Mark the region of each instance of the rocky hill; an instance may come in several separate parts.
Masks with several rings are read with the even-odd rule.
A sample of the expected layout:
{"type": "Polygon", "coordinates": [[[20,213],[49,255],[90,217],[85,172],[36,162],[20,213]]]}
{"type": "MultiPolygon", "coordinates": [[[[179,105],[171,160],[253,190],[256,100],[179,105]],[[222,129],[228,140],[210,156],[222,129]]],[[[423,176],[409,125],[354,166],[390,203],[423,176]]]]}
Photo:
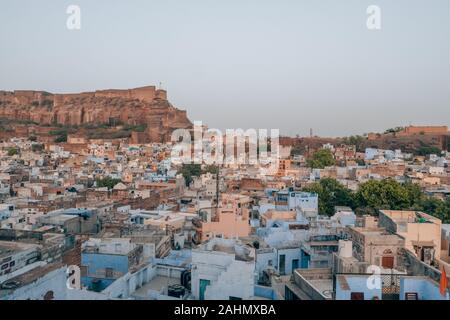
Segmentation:
{"type": "Polygon", "coordinates": [[[436,134],[412,135],[408,136],[380,135],[367,140],[367,137],[358,136],[354,139],[348,138],[302,137],[303,138],[286,137],[280,137],[280,144],[284,146],[292,146],[294,154],[302,154],[306,155],[319,149],[325,144],[331,144],[335,146],[346,145],[355,145],[358,152],[363,152],[367,148],[373,148],[394,150],[399,149],[405,152],[416,153],[423,148],[437,148],[437,149],[450,151],[450,135],[436,134]]]}
{"type": "Polygon", "coordinates": [[[177,128],[192,128],[192,123],[187,117],[186,111],[175,108],[167,99],[167,94],[165,90],[156,89],[153,85],[134,89],[118,90],[100,90],[93,92],[87,92],[75,94],[54,94],[43,91],[31,91],[19,90],[11,92],[7,91],[0,91],[0,119],[4,119],[23,123],[27,122],[41,126],[66,126],[70,127],[104,125],[110,125],[114,126],[121,125],[135,126],[144,125],[146,130],[140,134],[141,140],[156,141],[167,140],[173,130],[177,128]]]}

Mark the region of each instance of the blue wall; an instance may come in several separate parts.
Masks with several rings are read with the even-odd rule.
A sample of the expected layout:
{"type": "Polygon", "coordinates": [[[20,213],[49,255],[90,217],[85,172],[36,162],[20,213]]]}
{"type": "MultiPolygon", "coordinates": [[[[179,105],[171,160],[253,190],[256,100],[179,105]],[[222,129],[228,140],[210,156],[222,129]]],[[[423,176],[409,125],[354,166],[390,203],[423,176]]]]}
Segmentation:
{"type": "MultiPolygon", "coordinates": [[[[112,268],[114,272],[120,272],[124,274],[128,273],[128,256],[126,255],[99,254],[95,253],[82,253],[81,260],[81,264],[88,267],[88,276],[83,277],[81,279],[82,285],[89,287],[89,289],[93,289],[92,285],[92,281],[97,278],[89,276],[95,274],[99,270],[103,270],[106,268],[112,268]]],[[[102,278],[98,286],[99,290],[103,290],[113,282],[117,279],[108,279],[102,278]]]]}
{"type": "Polygon", "coordinates": [[[339,277],[335,280],[337,281],[336,286],[336,300],[351,300],[351,292],[364,292],[364,300],[371,300],[376,295],[381,301],[382,297],[382,292],[381,288],[379,289],[368,289],[367,282],[368,276],[356,276],[348,275],[350,276],[345,276],[345,278],[349,287],[349,290],[342,289],[339,277]]]}
{"type": "Polygon", "coordinates": [[[254,296],[267,298],[268,299],[273,300],[277,300],[276,294],[272,287],[259,286],[255,286],[254,289],[254,296]]]}
{"type": "Polygon", "coordinates": [[[414,292],[418,293],[418,300],[449,300],[449,295],[448,291],[444,297],[440,293],[440,289],[438,284],[434,283],[430,280],[422,278],[407,278],[403,277],[405,278],[400,278],[400,300],[405,300],[405,293],[414,293],[414,292]]]}

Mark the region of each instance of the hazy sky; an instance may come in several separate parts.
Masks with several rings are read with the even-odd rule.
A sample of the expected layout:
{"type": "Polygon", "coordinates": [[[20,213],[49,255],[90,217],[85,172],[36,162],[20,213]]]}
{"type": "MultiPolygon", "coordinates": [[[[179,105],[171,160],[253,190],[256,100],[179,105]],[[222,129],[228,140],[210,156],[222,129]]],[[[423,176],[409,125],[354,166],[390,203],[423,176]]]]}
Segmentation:
{"type": "Polygon", "coordinates": [[[38,0],[2,0],[0,10],[0,90],[31,89],[55,92],[75,92],[109,88],[128,88],[162,83],[174,105],[187,111],[191,120],[200,120],[215,128],[278,128],[285,134],[308,135],[311,127],[317,135],[335,136],[379,131],[391,127],[412,124],[450,125],[450,0],[232,0],[38,0]],[[81,30],[71,31],[66,28],[66,9],[71,3],[81,7],[81,30]],[[371,3],[381,7],[382,30],[368,31],[366,9],[371,3]]]}

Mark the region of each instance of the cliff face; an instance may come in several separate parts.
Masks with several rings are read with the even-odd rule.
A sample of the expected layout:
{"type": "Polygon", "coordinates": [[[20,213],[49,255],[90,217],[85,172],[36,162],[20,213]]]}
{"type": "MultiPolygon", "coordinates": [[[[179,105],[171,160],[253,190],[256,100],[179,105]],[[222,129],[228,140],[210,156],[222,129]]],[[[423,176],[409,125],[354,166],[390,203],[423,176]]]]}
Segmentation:
{"type": "Polygon", "coordinates": [[[12,92],[0,91],[0,118],[16,121],[28,121],[43,125],[62,125],[71,126],[113,124],[147,125],[146,136],[150,141],[167,140],[167,136],[176,128],[191,128],[192,124],[186,115],[186,111],[177,109],[168,102],[166,90],[157,90],[154,86],[144,87],[126,90],[104,90],[75,94],[53,94],[41,91],[16,91],[12,92]]]}

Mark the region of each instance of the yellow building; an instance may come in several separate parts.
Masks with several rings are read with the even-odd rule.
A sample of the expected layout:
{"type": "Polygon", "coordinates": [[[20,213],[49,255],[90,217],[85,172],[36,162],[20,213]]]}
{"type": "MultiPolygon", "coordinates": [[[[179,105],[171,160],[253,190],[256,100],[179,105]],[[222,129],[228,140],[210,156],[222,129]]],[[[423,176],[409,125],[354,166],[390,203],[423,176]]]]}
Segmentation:
{"type": "Polygon", "coordinates": [[[418,258],[420,260],[429,264],[434,260],[439,260],[441,252],[441,220],[425,213],[416,211],[386,210],[380,210],[379,217],[379,225],[386,228],[388,231],[396,233],[400,236],[405,239],[405,248],[414,253],[418,258]]]}

